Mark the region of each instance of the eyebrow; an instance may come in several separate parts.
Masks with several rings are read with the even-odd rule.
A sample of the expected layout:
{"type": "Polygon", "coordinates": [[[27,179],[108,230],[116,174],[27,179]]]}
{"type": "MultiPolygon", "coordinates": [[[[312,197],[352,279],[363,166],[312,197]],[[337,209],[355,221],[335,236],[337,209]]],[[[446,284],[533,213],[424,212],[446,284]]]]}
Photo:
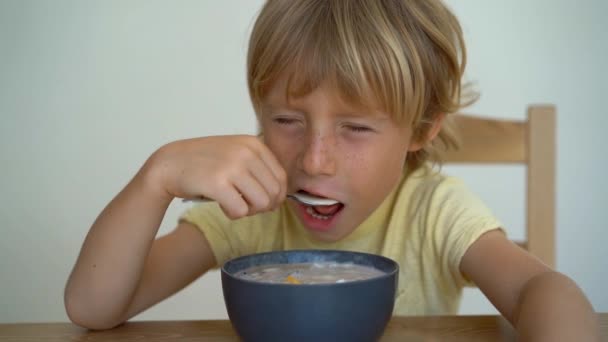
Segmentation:
{"type": "Polygon", "coordinates": [[[279,110],[279,108],[268,103],[269,102],[264,102],[260,104],[260,109],[262,112],[271,111],[275,111],[279,110]]]}
{"type": "Polygon", "coordinates": [[[365,118],[369,118],[381,121],[384,121],[389,119],[389,115],[383,113],[376,110],[372,110],[367,112],[355,111],[340,112],[336,114],[337,116],[342,117],[346,117],[365,118]]]}
{"type": "MultiPolygon", "coordinates": [[[[390,120],[390,115],[377,110],[362,111],[352,110],[348,110],[342,111],[336,111],[334,112],[337,117],[348,118],[368,118],[373,119],[379,121],[385,121],[390,120]]],[[[283,110],[292,111],[301,113],[302,111],[296,108],[291,108],[287,106],[276,106],[266,102],[260,106],[262,113],[275,112],[283,110]]]]}

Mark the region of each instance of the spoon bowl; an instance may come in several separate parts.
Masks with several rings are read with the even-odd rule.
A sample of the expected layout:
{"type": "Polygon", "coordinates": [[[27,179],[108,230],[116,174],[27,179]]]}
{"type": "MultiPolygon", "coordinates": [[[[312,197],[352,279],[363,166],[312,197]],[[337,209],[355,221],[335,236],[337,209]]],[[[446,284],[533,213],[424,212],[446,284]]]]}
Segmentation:
{"type": "Polygon", "coordinates": [[[327,206],[334,205],[340,202],[332,199],[318,197],[311,195],[297,192],[292,194],[288,194],[287,197],[300,202],[307,205],[316,206],[327,206]]]}

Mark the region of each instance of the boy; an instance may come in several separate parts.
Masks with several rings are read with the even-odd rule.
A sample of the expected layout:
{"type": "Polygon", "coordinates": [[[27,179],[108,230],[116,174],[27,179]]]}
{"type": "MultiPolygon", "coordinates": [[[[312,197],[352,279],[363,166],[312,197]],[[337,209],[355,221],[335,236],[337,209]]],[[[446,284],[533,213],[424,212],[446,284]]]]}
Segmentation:
{"type": "Polygon", "coordinates": [[[75,323],[94,329],[112,328],[184,287],[209,270],[236,256],[271,250],[302,248],[334,248],[370,252],[394,258],[402,267],[394,314],[455,314],[463,285],[473,281],[518,330],[522,339],[597,339],[597,325],[591,305],[572,280],[556,272],[510,242],[489,210],[460,182],[432,171],[427,161],[437,147],[453,145],[446,116],[462,108],[461,79],[465,63],[464,43],[458,21],[439,0],[358,0],[268,0],[253,28],[248,55],[248,86],[261,130],[260,136],[227,136],[198,138],[170,143],[154,153],[130,182],[105,208],[90,230],[66,287],[65,301],[68,314],[75,323]],[[168,204],[175,198],[192,198],[204,196],[218,203],[196,206],[184,214],[174,232],[154,240],[168,204]],[[299,191],[340,201],[337,205],[313,207],[285,200],[286,194],[299,191]]]}

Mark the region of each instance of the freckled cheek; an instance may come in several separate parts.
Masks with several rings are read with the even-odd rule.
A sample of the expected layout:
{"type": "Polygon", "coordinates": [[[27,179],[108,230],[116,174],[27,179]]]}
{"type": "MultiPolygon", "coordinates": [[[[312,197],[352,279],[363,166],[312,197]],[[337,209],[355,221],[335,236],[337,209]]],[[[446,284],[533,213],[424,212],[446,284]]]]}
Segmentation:
{"type": "Polygon", "coordinates": [[[370,190],[373,194],[377,192],[381,193],[392,187],[392,186],[400,177],[403,171],[402,165],[398,156],[393,156],[381,153],[357,153],[353,152],[345,155],[345,164],[348,171],[345,170],[354,191],[366,193],[365,196],[370,196],[370,190]]]}
{"type": "Polygon", "coordinates": [[[345,163],[347,166],[348,164],[350,168],[362,169],[366,169],[369,162],[368,159],[364,153],[357,153],[357,151],[350,151],[348,152],[343,154],[345,163]]]}
{"type": "Polygon", "coordinates": [[[361,191],[356,189],[373,177],[373,159],[370,159],[365,153],[350,152],[344,154],[343,161],[343,168],[342,173],[351,184],[355,185],[353,190],[358,191],[361,191]]]}

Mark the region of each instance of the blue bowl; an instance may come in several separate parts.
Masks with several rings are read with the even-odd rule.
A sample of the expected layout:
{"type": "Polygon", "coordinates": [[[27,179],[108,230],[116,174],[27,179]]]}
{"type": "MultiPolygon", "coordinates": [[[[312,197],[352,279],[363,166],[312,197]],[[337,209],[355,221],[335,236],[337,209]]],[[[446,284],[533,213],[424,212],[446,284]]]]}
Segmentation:
{"type": "Polygon", "coordinates": [[[287,251],[263,253],[245,256],[228,261],[221,269],[222,286],[225,303],[231,323],[242,339],[246,341],[304,341],[308,342],[337,341],[375,341],[381,337],[386,326],[392,315],[398,280],[398,264],[391,259],[378,255],[347,251],[325,250],[293,250],[287,251]],[[385,273],[381,276],[363,280],[349,282],[328,284],[303,284],[299,285],[264,283],[234,277],[236,273],[249,267],[268,264],[299,263],[304,262],[324,262],[353,263],[377,268],[385,273]]]}

